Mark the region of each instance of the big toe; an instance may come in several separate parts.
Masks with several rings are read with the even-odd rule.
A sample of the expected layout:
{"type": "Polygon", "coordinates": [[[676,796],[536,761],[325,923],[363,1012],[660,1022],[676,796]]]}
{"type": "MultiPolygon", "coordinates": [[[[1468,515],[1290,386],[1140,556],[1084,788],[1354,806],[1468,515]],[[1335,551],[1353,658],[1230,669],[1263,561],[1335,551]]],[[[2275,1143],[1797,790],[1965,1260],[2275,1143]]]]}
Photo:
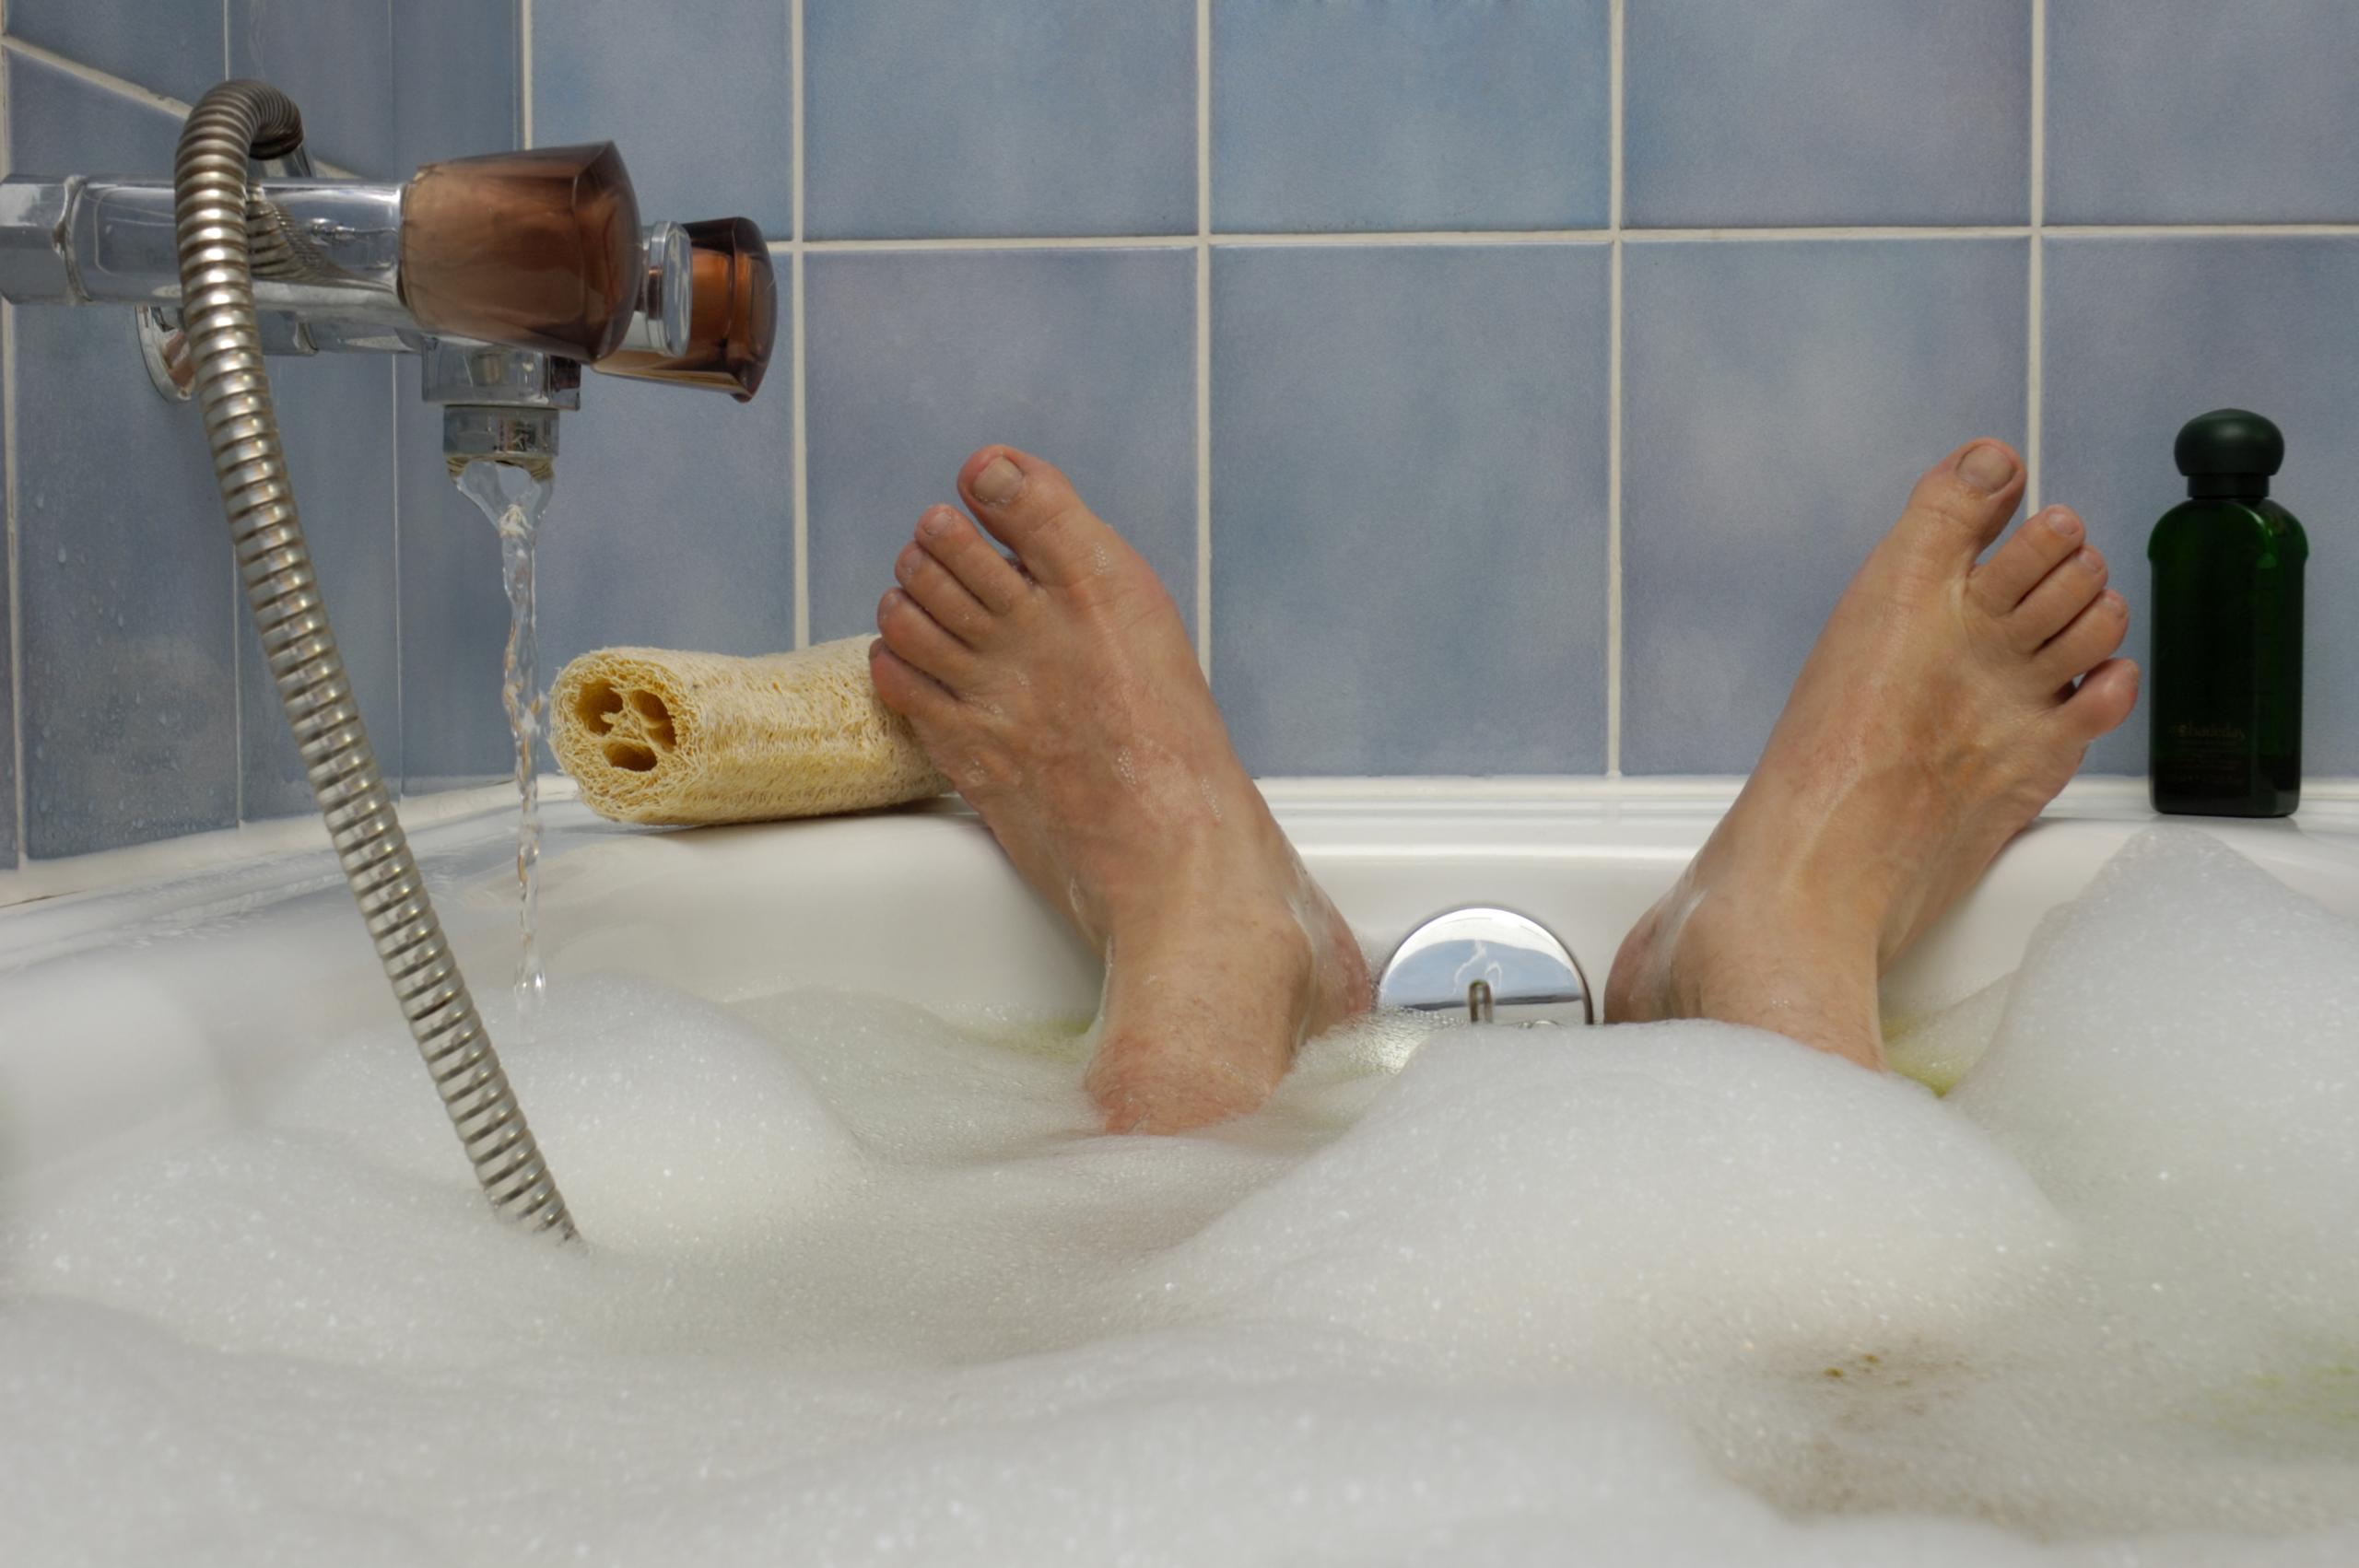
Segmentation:
{"type": "Polygon", "coordinates": [[[1115,535],[1082,501],[1064,474],[1046,461],[1003,445],[978,450],[965,463],[958,477],[958,490],[983,527],[1013,550],[1036,580],[1052,587],[1065,587],[1108,570],[1114,557],[1115,535]]]}
{"type": "Polygon", "coordinates": [[[1920,478],[1912,492],[1901,526],[1912,536],[1945,550],[1964,567],[1997,538],[2022,498],[2025,479],[2023,462],[2012,448],[2002,442],[1988,439],[1972,442],[1949,455],[1920,478]]]}

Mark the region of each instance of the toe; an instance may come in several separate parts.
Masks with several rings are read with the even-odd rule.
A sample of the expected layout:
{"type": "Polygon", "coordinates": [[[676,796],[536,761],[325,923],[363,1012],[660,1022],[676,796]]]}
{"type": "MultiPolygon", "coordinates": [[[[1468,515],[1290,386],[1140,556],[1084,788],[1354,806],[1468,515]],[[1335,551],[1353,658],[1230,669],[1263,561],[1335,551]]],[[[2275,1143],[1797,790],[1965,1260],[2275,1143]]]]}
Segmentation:
{"type": "Polygon", "coordinates": [[[2009,640],[2019,652],[2031,653],[2055,638],[2091,604],[2107,585],[2110,570],[2100,552],[2083,546],[2051,569],[2003,621],[2009,640]]]}
{"type": "Polygon", "coordinates": [[[2070,509],[2060,506],[2048,509],[2029,521],[1974,570],[1968,584],[1969,596],[1988,614],[1995,618],[2007,615],[2059,565],[2071,556],[2086,534],[2083,522],[2070,509]]]}
{"type": "Polygon", "coordinates": [[[2109,659],[2089,672],[2057,716],[2083,745],[2115,729],[2126,720],[2135,706],[2140,684],[2140,667],[2127,659],[2109,659]]]}
{"type": "Polygon", "coordinates": [[[1069,587],[1107,570],[1117,541],[1111,530],[1084,505],[1064,475],[1047,462],[1002,445],[983,448],[969,458],[959,474],[959,491],[987,531],[1012,548],[1035,580],[1052,588],[1069,587]]]}
{"type": "Polygon", "coordinates": [[[2118,592],[2107,589],[2086,606],[2069,625],[2035,655],[2032,662],[2042,685],[2057,688],[2099,665],[2118,649],[2126,635],[2128,621],[2127,603],[2118,592]]]}
{"type": "Polygon", "coordinates": [[[996,628],[996,618],[932,554],[914,542],[901,549],[894,563],[894,579],[908,594],[941,627],[973,648],[986,647],[996,628]]]}
{"type": "Polygon", "coordinates": [[[955,509],[940,506],[929,509],[921,518],[917,527],[917,543],[986,609],[996,614],[1006,614],[1016,607],[1032,588],[1020,572],[955,509]]]}
{"type": "Polygon", "coordinates": [[[1921,477],[1912,492],[1902,526],[1917,536],[1941,541],[1952,551],[1971,561],[1997,537],[2020,499],[2025,481],[2022,462],[2012,448],[1997,440],[1978,440],[1958,450],[1921,477]]]}
{"type": "Polygon", "coordinates": [[[870,673],[878,696],[887,708],[920,725],[940,722],[956,711],[957,701],[941,685],[894,652],[881,638],[870,648],[870,673]]]}
{"type": "Polygon", "coordinates": [[[965,644],[944,629],[909,593],[898,588],[887,591],[879,603],[876,626],[891,652],[954,693],[972,687],[978,656],[965,644]]]}

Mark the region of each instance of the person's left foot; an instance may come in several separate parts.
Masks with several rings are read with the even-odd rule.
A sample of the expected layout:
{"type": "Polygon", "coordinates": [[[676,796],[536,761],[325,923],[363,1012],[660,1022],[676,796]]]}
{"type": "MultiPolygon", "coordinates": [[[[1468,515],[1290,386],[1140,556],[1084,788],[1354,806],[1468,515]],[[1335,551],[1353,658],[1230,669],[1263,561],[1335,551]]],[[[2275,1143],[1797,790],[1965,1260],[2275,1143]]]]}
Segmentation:
{"type": "Polygon", "coordinates": [[[1346,925],[1299,862],[1234,753],[1176,608],[1146,561],[1084,505],[1062,473],[1042,460],[1002,446],[976,451],[959,474],[959,492],[983,527],[1015,552],[1020,570],[949,506],[928,509],[894,565],[898,586],[880,602],[871,670],[881,699],[909,719],[931,757],[977,811],[1035,891],[1068,916],[1108,961],[1102,1036],[1086,1083],[1110,1130],[1176,1132],[1258,1108],[1285,1073],[1300,1043],[1368,1006],[1366,964],[1346,925]]]}
{"type": "Polygon", "coordinates": [[[1981,440],[1954,452],[1920,479],[1898,524],[1873,551],[1835,608],[1745,788],[1678,884],[1629,934],[1612,966],[1606,1012],[1615,1023],[1701,1017],[1766,1027],[1871,1067],[1883,1066],[1876,981],[2067,783],[2092,741],[2123,722],[2136,700],[2137,667],[2113,656],[2127,630],[2127,610],[2078,516],[2063,506],[2046,508],[1978,564],[2013,513],[2025,487],[2021,461],[2001,443],[1981,440]]]}

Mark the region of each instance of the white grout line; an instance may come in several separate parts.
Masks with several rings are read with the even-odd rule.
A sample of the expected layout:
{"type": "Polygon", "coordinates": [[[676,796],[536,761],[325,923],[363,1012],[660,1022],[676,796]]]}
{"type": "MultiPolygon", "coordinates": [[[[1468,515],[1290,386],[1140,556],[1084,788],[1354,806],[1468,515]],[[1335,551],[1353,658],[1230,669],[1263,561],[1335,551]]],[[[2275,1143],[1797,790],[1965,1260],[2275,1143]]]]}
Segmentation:
{"type": "Polygon", "coordinates": [[[533,0],[519,0],[517,29],[519,95],[517,128],[521,148],[531,148],[534,145],[534,126],[533,103],[534,59],[533,0]]]}
{"type": "Polygon", "coordinates": [[[1613,0],[1609,16],[1610,122],[1609,228],[1614,236],[1610,248],[1608,402],[1607,730],[1605,771],[1608,778],[1621,777],[1624,665],[1623,365],[1625,246],[1622,241],[1625,193],[1625,0],[1613,0]]]}
{"type": "Polygon", "coordinates": [[[1212,567],[1211,330],[1212,195],[1211,155],[1212,39],[1211,0],[1198,0],[1196,20],[1197,118],[1197,231],[1195,246],[1195,320],[1196,598],[1196,643],[1199,664],[1208,683],[1212,673],[1212,567]]]}
{"type": "Polygon", "coordinates": [[[792,185],[792,236],[788,247],[791,302],[792,518],[793,647],[808,648],[812,638],[809,532],[807,353],[804,197],[807,133],[804,111],[804,0],[791,0],[790,12],[791,122],[794,148],[792,185]]]}
{"type": "Polygon", "coordinates": [[[0,40],[0,45],[8,52],[41,63],[110,92],[184,119],[192,105],[18,38],[11,36],[0,40]]]}
{"type": "Polygon", "coordinates": [[[2025,460],[2026,474],[2025,516],[2037,512],[2042,504],[2042,446],[2044,351],[2044,193],[2045,179],[2046,0],[2033,0],[2030,69],[2029,191],[2030,230],[2027,275],[2027,348],[2025,460]]]}
{"type": "MultiPolygon", "coordinates": [[[[1555,230],[1243,232],[1144,235],[845,239],[804,241],[800,249],[814,253],[961,251],[1170,249],[1254,247],[1378,247],[1563,244],[1745,243],[1842,240],[2025,240],[2035,232],[2031,224],[2001,226],[1669,228],[1617,228],[1555,230]]],[[[2038,232],[2052,238],[2248,238],[2359,237],[2359,224],[2291,223],[2244,225],[2041,225],[2038,232]]],[[[797,248],[789,241],[772,240],[770,250],[784,255],[797,248]]]]}
{"type": "Polygon", "coordinates": [[[2285,223],[2282,224],[2094,225],[2041,225],[2041,232],[2049,238],[2156,238],[2160,239],[2233,238],[2260,239],[2359,236],[2359,223],[2285,223]]]}
{"type": "Polygon", "coordinates": [[[403,612],[401,459],[400,408],[402,394],[401,356],[388,356],[387,371],[390,384],[389,424],[393,458],[389,474],[392,532],[394,723],[401,757],[400,777],[389,782],[395,796],[405,796],[408,768],[405,671],[405,637],[403,612]]]}
{"type": "MultiPolygon", "coordinates": [[[[1173,250],[1193,248],[1200,242],[1198,235],[1133,236],[920,238],[816,240],[804,241],[801,248],[809,252],[893,252],[933,251],[983,251],[1160,248],[1173,250]]],[[[772,251],[793,248],[788,242],[771,241],[772,251]]]]}
{"type": "Polygon", "coordinates": [[[1858,226],[1625,228],[1622,239],[1639,243],[1765,242],[1841,240],[1912,240],[2019,239],[2029,233],[2027,226],[1858,226]]]}
{"type": "MultiPolygon", "coordinates": [[[[0,496],[0,548],[4,548],[7,570],[6,630],[9,649],[10,727],[7,743],[12,748],[12,789],[6,808],[12,813],[15,828],[11,863],[20,867],[24,863],[29,825],[25,720],[22,593],[18,499],[20,474],[16,430],[20,405],[17,393],[17,349],[14,304],[0,304],[0,463],[6,463],[6,489],[0,496]]],[[[0,173],[13,172],[13,149],[9,135],[10,72],[6,60],[0,60],[0,173]]]]}

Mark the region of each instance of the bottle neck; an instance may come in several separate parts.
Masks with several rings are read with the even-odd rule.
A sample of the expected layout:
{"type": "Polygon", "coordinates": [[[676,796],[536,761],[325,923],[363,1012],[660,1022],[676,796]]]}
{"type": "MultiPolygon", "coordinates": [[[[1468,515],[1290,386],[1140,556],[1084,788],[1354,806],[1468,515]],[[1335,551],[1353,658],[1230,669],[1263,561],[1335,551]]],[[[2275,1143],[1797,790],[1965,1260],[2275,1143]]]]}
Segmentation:
{"type": "Polygon", "coordinates": [[[2255,501],[2268,497],[2269,492],[2269,476],[2251,474],[2205,474],[2188,476],[2189,498],[2255,501]]]}

